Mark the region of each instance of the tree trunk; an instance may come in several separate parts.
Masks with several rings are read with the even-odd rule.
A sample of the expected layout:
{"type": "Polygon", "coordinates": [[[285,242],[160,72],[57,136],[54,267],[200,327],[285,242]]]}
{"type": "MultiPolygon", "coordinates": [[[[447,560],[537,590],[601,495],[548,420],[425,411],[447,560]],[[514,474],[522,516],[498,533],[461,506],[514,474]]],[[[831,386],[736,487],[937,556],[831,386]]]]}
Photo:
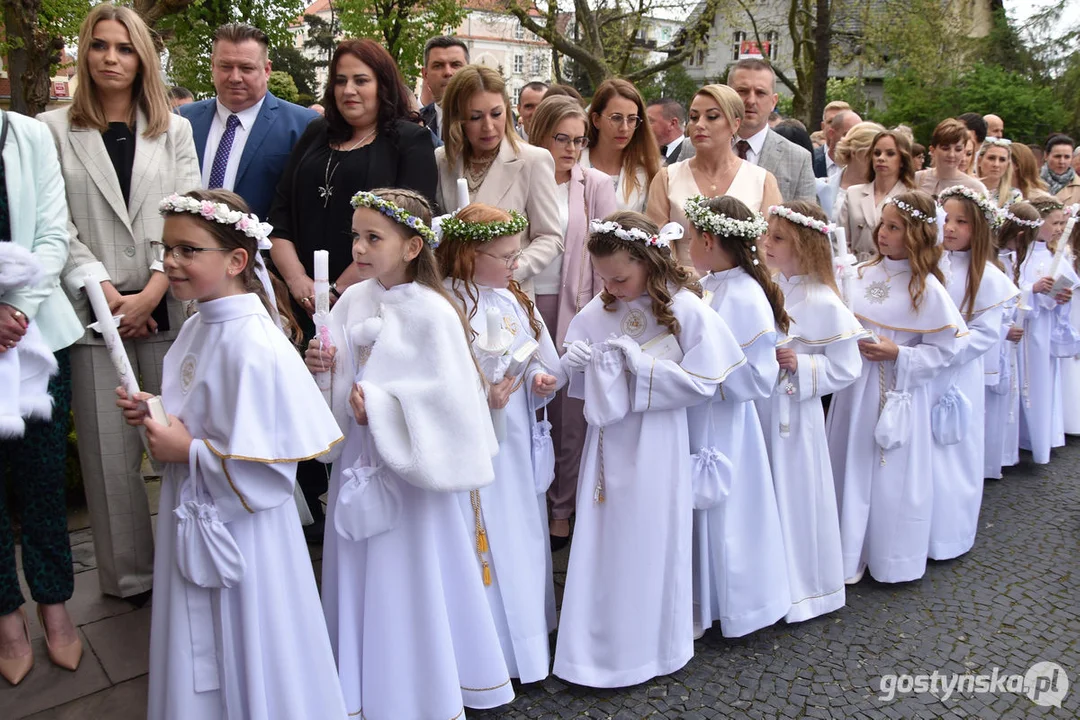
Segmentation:
{"type": "Polygon", "coordinates": [[[816,0],[816,22],[814,30],[815,49],[809,122],[806,127],[814,127],[822,116],[827,100],[827,84],[831,59],[831,11],[830,0],[816,0]]]}
{"type": "Polygon", "coordinates": [[[40,8],[40,0],[4,0],[4,25],[9,45],[7,67],[11,91],[11,110],[34,117],[46,108],[50,95],[50,67],[58,50],[64,46],[61,38],[51,38],[38,28],[38,15],[40,8]]]}

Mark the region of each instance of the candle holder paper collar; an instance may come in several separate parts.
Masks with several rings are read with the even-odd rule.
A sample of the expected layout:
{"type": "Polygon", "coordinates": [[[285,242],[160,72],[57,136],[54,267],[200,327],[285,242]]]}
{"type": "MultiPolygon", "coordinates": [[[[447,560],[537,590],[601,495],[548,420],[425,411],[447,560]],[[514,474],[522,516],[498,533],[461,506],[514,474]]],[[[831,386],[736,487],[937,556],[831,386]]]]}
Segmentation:
{"type": "Polygon", "coordinates": [[[975,203],[981,211],[992,229],[996,229],[1004,222],[1004,218],[997,207],[985,196],[970,188],[960,185],[956,185],[945,189],[939,194],[938,203],[942,208],[948,199],[956,197],[963,197],[975,203]]]}
{"type": "Polygon", "coordinates": [[[780,217],[790,222],[807,227],[827,236],[835,230],[834,226],[805,215],[794,211],[784,206],[778,205],[773,205],[768,208],[768,215],[780,217]]]}
{"type": "Polygon", "coordinates": [[[419,218],[411,214],[396,204],[367,191],[360,191],[355,194],[350,201],[353,208],[357,209],[363,207],[377,211],[394,221],[404,226],[419,236],[433,249],[438,247],[439,241],[435,233],[419,218]]]}
{"type": "Polygon", "coordinates": [[[705,205],[707,199],[701,195],[697,195],[688,199],[684,205],[684,211],[690,223],[700,231],[727,237],[740,237],[753,242],[768,230],[767,222],[761,214],[754,212],[749,220],[739,220],[713,210],[705,205]]]}
{"type": "Polygon", "coordinates": [[[625,242],[639,243],[649,247],[670,248],[673,242],[682,238],[685,232],[681,224],[673,222],[665,224],[656,235],[652,235],[638,228],[625,228],[615,221],[602,221],[595,219],[590,222],[590,232],[596,234],[609,235],[625,242]]]}
{"type": "Polygon", "coordinates": [[[457,216],[458,211],[435,218],[432,223],[433,231],[438,243],[448,239],[466,242],[475,242],[486,243],[501,237],[516,235],[524,231],[528,226],[528,219],[522,214],[513,209],[506,211],[510,216],[510,221],[476,222],[461,221],[457,216]]]}
{"type": "Polygon", "coordinates": [[[911,218],[930,224],[937,224],[938,220],[937,215],[929,216],[911,205],[894,197],[890,197],[885,200],[885,204],[892,204],[911,218]]]}
{"type": "Polygon", "coordinates": [[[223,203],[217,203],[207,200],[200,200],[184,195],[173,193],[161,200],[159,204],[159,213],[163,215],[178,213],[188,213],[197,215],[208,221],[230,226],[257,241],[260,250],[270,249],[269,236],[273,229],[271,225],[263,222],[254,214],[246,214],[223,203]]]}

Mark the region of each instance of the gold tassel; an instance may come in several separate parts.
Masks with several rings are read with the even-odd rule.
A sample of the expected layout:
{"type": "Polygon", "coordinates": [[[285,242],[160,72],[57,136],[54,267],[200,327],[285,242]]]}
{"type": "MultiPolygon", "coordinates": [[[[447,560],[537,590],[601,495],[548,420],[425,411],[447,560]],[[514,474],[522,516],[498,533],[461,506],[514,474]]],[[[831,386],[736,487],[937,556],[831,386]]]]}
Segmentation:
{"type": "Polygon", "coordinates": [[[492,584],[492,580],[490,568],[487,562],[481,559],[482,565],[482,570],[483,582],[485,586],[489,586],[492,584]]]}
{"type": "Polygon", "coordinates": [[[485,529],[480,529],[477,535],[477,549],[479,553],[488,553],[489,547],[485,529]]]}

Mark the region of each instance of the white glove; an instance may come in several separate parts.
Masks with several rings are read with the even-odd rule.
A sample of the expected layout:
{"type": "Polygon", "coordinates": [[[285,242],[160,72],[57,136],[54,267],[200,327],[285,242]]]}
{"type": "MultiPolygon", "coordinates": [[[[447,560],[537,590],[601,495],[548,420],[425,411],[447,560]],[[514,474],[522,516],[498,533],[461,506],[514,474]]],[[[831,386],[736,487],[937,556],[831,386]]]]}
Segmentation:
{"type": "Polygon", "coordinates": [[[592,350],[589,344],[581,340],[577,340],[569,344],[562,358],[563,364],[571,371],[581,370],[588,365],[592,358],[592,350]]]}
{"type": "Polygon", "coordinates": [[[632,338],[626,335],[616,338],[612,338],[607,341],[608,347],[620,350],[624,356],[627,368],[632,373],[637,374],[637,369],[639,365],[642,352],[639,344],[632,338]]]}

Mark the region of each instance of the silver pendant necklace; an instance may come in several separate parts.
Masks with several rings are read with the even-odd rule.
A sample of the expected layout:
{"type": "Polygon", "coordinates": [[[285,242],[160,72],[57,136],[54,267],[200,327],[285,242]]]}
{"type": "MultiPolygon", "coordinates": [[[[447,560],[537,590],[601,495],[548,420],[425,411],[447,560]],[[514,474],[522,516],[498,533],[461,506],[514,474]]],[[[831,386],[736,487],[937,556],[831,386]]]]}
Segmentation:
{"type": "MultiPolygon", "coordinates": [[[[320,197],[324,199],[324,208],[328,207],[328,203],[332,196],[334,188],[331,184],[332,179],[342,161],[340,160],[334,164],[333,169],[329,167],[334,158],[337,151],[330,145],[330,151],[324,175],[324,185],[319,187],[318,190],[320,197]]],[[[376,128],[356,142],[351,147],[341,152],[346,153],[355,149],[361,144],[376,134],[376,128]]]]}

